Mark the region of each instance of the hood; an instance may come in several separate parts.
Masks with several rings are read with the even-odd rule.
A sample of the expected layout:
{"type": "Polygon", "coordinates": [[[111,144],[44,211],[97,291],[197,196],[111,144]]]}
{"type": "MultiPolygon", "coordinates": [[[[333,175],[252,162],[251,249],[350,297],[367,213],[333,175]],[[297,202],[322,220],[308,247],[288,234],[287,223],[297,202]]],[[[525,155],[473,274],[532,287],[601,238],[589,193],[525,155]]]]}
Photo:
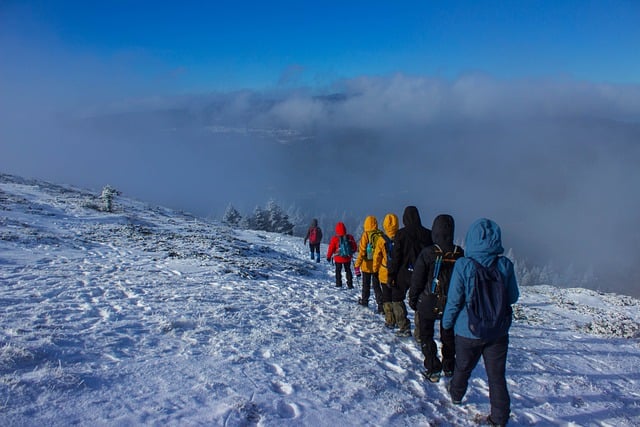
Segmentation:
{"type": "Polygon", "coordinates": [[[335,227],[335,231],[338,236],[345,236],[346,234],[346,227],[344,223],[342,222],[338,222],[335,227]]]}
{"type": "Polygon", "coordinates": [[[466,235],[465,244],[465,255],[473,258],[477,261],[486,266],[490,265],[496,257],[504,252],[501,240],[501,228],[493,221],[485,218],[481,218],[473,223],[470,227],[466,235]]]}
{"type": "Polygon", "coordinates": [[[434,219],[431,232],[433,243],[438,245],[444,252],[452,251],[454,248],[454,218],[450,215],[442,214],[444,215],[439,215],[434,219]]]}
{"type": "Polygon", "coordinates": [[[398,223],[398,218],[394,213],[390,213],[385,216],[383,223],[383,227],[386,235],[391,238],[394,238],[397,233],[399,224],[398,223]]]}
{"type": "Polygon", "coordinates": [[[403,225],[406,227],[417,226],[415,225],[421,226],[421,219],[417,207],[413,206],[407,206],[404,211],[403,216],[403,225]]]}
{"type": "Polygon", "coordinates": [[[367,232],[372,231],[378,229],[378,225],[377,220],[375,216],[367,216],[364,221],[364,231],[367,232]]]}
{"type": "Polygon", "coordinates": [[[318,225],[318,221],[317,219],[313,219],[311,223],[311,227],[317,227],[318,225]]]}

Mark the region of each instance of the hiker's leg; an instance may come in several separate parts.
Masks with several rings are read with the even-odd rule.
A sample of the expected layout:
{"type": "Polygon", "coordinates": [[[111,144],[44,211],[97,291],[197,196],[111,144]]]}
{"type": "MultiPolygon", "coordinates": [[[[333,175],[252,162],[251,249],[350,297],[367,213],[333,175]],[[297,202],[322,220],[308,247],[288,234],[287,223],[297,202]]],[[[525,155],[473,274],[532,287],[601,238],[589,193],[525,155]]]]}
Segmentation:
{"type": "Polygon", "coordinates": [[[342,263],[336,262],[335,263],[335,274],[336,286],[338,287],[342,286],[342,263]]]}
{"type": "Polygon", "coordinates": [[[377,273],[371,273],[372,275],[372,286],[377,307],[378,312],[382,312],[382,294],[381,285],[379,281],[377,273]]]}
{"type": "Polygon", "coordinates": [[[468,381],[474,368],[477,364],[482,353],[483,345],[481,340],[472,339],[459,336],[455,336],[455,342],[456,354],[454,374],[450,382],[450,393],[453,400],[461,400],[467,391],[468,381]]]}
{"type": "Polygon", "coordinates": [[[361,298],[360,303],[363,305],[367,305],[370,297],[370,291],[372,275],[371,273],[363,272],[362,273],[362,287],[361,298]]]}
{"type": "Polygon", "coordinates": [[[508,335],[507,335],[485,345],[482,355],[483,357],[488,379],[490,403],[491,405],[491,418],[495,423],[504,424],[508,421],[510,412],[510,398],[507,387],[506,378],[506,363],[508,347],[508,335]]]}
{"type": "Polygon", "coordinates": [[[351,261],[344,263],[344,265],[346,276],[347,285],[349,288],[353,288],[353,276],[351,268],[351,261]]]}
{"type": "Polygon", "coordinates": [[[443,370],[446,372],[453,372],[455,365],[455,337],[453,328],[449,329],[443,329],[441,320],[439,321],[440,327],[440,338],[442,345],[442,360],[443,370]]]}

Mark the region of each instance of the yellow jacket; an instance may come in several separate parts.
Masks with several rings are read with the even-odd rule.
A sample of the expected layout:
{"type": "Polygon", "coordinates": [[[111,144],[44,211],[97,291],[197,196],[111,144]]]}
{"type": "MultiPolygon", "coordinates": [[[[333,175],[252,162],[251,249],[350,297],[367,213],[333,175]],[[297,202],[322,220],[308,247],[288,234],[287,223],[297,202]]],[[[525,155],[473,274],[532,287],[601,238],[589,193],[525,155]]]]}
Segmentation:
{"type": "Polygon", "coordinates": [[[373,260],[366,260],[366,249],[373,233],[382,233],[378,228],[377,219],[373,216],[367,216],[364,221],[364,226],[363,224],[364,231],[359,242],[359,246],[358,255],[354,265],[359,268],[364,272],[369,273],[374,273],[373,264],[373,260]]]}
{"type": "MultiPolygon", "coordinates": [[[[373,259],[373,270],[378,273],[379,282],[387,285],[388,281],[387,253],[386,240],[383,238],[377,238],[373,259]]],[[[390,213],[385,216],[383,223],[383,226],[386,236],[392,240],[394,239],[399,227],[398,222],[398,218],[394,213],[390,213]]]]}

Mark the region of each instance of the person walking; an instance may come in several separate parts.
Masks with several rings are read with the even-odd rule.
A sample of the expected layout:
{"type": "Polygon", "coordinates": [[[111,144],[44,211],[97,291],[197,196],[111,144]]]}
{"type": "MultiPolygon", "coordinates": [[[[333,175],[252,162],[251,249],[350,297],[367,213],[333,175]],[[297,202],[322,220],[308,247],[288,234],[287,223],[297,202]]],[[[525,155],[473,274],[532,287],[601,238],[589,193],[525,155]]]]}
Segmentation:
{"type": "Polygon", "coordinates": [[[417,207],[408,205],[403,212],[403,227],[399,229],[395,237],[389,271],[390,283],[392,290],[392,307],[398,327],[397,336],[404,337],[411,336],[410,322],[408,318],[405,302],[406,295],[411,285],[411,278],[416,258],[423,248],[433,244],[430,230],[422,226],[421,219],[417,207]]]}
{"type": "Polygon", "coordinates": [[[352,255],[357,251],[357,245],[353,236],[347,233],[346,227],[343,222],[338,222],[335,227],[336,234],[330,239],[326,258],[329,263],[334,263],[335,267],[335,273],[336,287],[342,287],[342,269],[345,269],[346,282],[349,289],[353,289],[353,274],[351,270],[352,255]]]}
{"type": "Polygon", "coordinates": [[[304,239],[305,246],[309,240],[310,254],[311,260],[314,260],[314,254],[316,262],[320,263],[320,244],[322,240],[322,231],[318,224],[318,219],[313,219],[309,228],[308,229],[304,239]]]}
{"type": "Polygon", "coordinates": [[[519,292],[512,261],[501,255],[504,251],[501,240],[501,228],[493,221],[482,217],[470,226],[465,239],[465,257],[456,261],[452,274],[447,301],[443,315],[442,324],[445,329],[454,328],[456,356],[454,373],[449,385],[449,392],[453,404],[460,404],[467,390],[469,379],[480,358],[483,358],[488,380],[491,411],[486,421],[491,425],[503,426],[507,424],[510,413],[510,398],[506,381],[506,363],[509,338],[508,332],[512,319],[511,305],[519,299],[519,292]],[[481,332],[482,328],[477,328],[474,306],[478,298],[473,297],[484,289],[491,292],[491,296],[498,295],[504,300],[503,319],[494,319],[500,326],[490,334],[481,332]]]}
{"type": "Polygon", "coordinates": [[[373,269],[377,276],[380,283],[381,293],[381,300],[385,317],[385,326],[392,329],[397,327],[397,322],[394,315],[392,300],[392,288],[390,285],[390,280],[388,270],[393,250],[393,242],[398,230],[398,217],[392,213],[388,213],[383,220],[383,224],[384,234],[376,242],[373,259],[373,269]]]}
{"type": "Polygon", "coordinates": [[[373,263],[376,242],[381,238],[382,233],[378,228],[377,220],[375,216],[367,216],[364,221],[363,228],[364,231],[359,241],[359,245],[358,254],[354,264],[356,271],[360,270],[362,275],[362,291],[361,296],[358,300],[359,305],[368,306],[371,292],[371,288],[373,288],[376,307],[378,313],[384,313],[381,297],[381,290],[378,275],[374,272],[373,263]]]}
{"type": "Polygon", "coordinates": [[[442,371],[447,378],[453,375],[455,360],[455,339],[453,329],[444,329],[440,320],[440,340],[442,344],[442,362],[438,357],[438,350],[434,337],[435,321],[442,318],[443,310],[445,306],[452,272],[456,260],[465,255],[463,249],[454,244],[454,218],[449,215],[438,215],[433,222],[431,233],[434,244],[423,249],[417,258],[412,277],[412,282],[408,297],[409,305],[419,316],[420,321],[418,326],[421,348],[424,358],[424,377],[433,382],[438,382],[442,371]]]}

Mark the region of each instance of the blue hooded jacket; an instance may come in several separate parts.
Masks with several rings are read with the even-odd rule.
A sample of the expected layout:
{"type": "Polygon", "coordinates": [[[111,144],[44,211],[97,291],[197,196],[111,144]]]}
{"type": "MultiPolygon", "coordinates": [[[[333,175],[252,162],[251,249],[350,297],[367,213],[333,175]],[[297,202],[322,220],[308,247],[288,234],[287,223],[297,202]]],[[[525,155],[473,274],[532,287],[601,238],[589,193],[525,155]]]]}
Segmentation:
{"type": "Polygon", "coordinates": [[[503,252],[500,227],[494,222],[484,217],[474,222],[468,230],[465,241],[465,257],[457,260],[452,273],[447,301],[443,315],[442,324],[445,329],[455,328],[455,334],[466,338],[479,339],[471,333],[468,324],[468,317],[466,306],[470,300],[475,281],[475,266],[470,257],[487,268],[498,258],[497,268],[502,275],[506,286],[510,305],[518,300],[519,292],[515,276],[513,263],[506,257],[499,257],[503,252]]]}

